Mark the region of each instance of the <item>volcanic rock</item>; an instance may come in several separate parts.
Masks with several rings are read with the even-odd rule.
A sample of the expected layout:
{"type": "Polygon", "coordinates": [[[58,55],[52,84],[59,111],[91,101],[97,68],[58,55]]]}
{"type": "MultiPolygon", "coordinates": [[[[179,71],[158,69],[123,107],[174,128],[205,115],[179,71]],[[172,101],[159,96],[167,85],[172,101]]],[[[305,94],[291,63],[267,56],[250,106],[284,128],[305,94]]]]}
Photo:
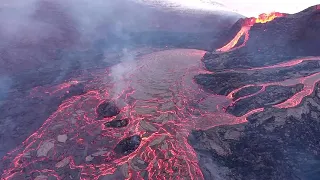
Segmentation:
{"type": "Polygon", "coordinates": [[[157,111],[156,107],[135,107],[135,112],[140,115],[150,114],[151,115],[155,114],[157,111]]]}
{"type": "Polygon", "coordinates": [[[54,147],[54,141],[52,140],[48,140],[46,141],[45,141],[42,143],[37,151],[37,155],[38,157],[47,156],[48,152],[54,147]]]}
{"type": "Polygon", "coordinates": [[[42,175],[40,175],[38,176],[33,180],[48,180],[48,176],[42,175]]]}
{"type": "Polygon", "coordinates": [[[142,128],[147,131],[156,132],[157,131],[156,127],[154,127],[151,123],[144,121],[146,120],[141,120],[140,123],[141,128],[142,128]]]}
{"type": "Polygon", "coordinates": [[[92,161],[94,158],[92,155],[88,155],[90,156],[86,156],[85,161],[88,162],[92,161]]]}
{"type": "Polygon", "coordinates": [[[232,130],[230,130],[226,132],[224,136],[224,139],[231,140],[239,140],[241,135],[241,132],[232,130]]]}
{"type": "Polygon", "coordinates": [[[130,166],[131,164],[132,169],[137,170],[135,171],[139,171],[147,168],[148,167],[148,163],[144,162],[141,158],[137,157],[134,157],[132,160],[130,166]]]}
{"type": "Polygon", "coordinates": [[[100,149],[100,150],[92,154],[91,156],[96,157],[96,156],[100,156],[105,154],[109,154],[107,153],[109,152],[102,149],[100,149]]]}
{"type": "Polygon", "coordinates": [[[150,142],[149,146],[150,145],[151,147],[157,145],[161,143],[165,140],[166,136],[164,135],[161,136],[155,139],[151,142],[150,142]]]}
{"type": "Polygon", "coordinates": [[[229,154],[230,154],[230,148],[228,144],[224,142],[222,137],[219,136],[221,136],[218,129],[211,129],[206,132],[200,131],[194,132],[192,137],[190,137],[192,143],[193,141],[196,142],[193,147],[197,150],[205,150],[216,153],[217,154],[221,156],[225,156],[229,154]]]}
{"type": "Polygon", "coordinates": [[[133,135],[135,136],[128,137],[120,141],[116,146],[114,150],[116,153],[124,155],[127,155],[135,151],[139,146],[141,142],[141,137],[137,135],[133,135]]]}
{"type": "Polygon", "coordinates": [[[106,127],[119,128],[127,126],[129,122],[129,119],[127,118],[123,119],[117,120],[113,120],[109,122],[105,123],[105,125],[106,127]]]}
{"type": "Polygon", "coordinates": [[[66,134],[62,134],[64,135],[58,135],[57,138],[58,142],[66,143],[65,142],[67,141],[68,137],[66,134]]]}
{"type": "Polygon", "coordinates": [[[161,113],[159,116],[152,120],[153,122],[161,124],[164,124],[171,120],[175,120],[176,119],[175,114],[171,113],[161,113]]]}
{"type": "Polygon", "coordinates": [[[119,167],[121,168],[119,168],[121,172],[125,178],[129,178],[129,167],[127,163],[124,163],[124,164],[119,167]]]}
{"type": "Polygon", "coordinates": [[[31,153],[29,152],[25,152],[24,154],[23,152],[23,157],[27,158],[31,158],[31,153]]]}
{"type": "Polygon", "coordinates": [[[98,106],[98,107],[96,111],[98,115],[99,120],[101,118],[103,118],[112,117],[118,115],[120,113],[120,109],[116,106],[115,102],[111,101],[106,101],[102,103],[98,106]]]}
{"type": "Polygon", "coordinates": [[[65,158],[59,162],[54,166],[57,168],[61,168],[69,164],[71,159],[70,157],[67,157],[65,158]]]}

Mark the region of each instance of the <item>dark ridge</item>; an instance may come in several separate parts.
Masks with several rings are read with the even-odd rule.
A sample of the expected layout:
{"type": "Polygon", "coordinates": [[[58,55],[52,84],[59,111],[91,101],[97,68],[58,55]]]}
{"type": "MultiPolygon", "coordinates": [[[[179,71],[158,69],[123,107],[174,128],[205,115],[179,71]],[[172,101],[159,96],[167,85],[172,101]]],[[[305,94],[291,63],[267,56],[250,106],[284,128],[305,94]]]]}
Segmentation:
{"type": "Polygon", "coordinates": [[[120,113],[120,109],[116,106],[115,102],[111,101],[106,101],[102,103],[97,107],[96,111],[98,115],[98,119],[104,118],[111,117],[118,115],[120,113]]]}
{"type": "Polygon", "coordinates": [[[114,150],[117,154],[126,155],[127,155],[135,151],[139,146],[141,142],[141,137],[138,135],[133,135],[135,136],[128,137],[122,140],[118,143],[114,149],[114,150]]]}

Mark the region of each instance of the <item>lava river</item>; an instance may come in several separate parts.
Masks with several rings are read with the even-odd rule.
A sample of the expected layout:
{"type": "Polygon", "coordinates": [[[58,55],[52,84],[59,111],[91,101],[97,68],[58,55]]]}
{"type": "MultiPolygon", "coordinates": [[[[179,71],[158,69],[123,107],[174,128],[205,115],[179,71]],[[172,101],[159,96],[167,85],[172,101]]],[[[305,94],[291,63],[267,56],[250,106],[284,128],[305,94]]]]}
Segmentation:
{"type": "Polygon", "coordinates": [[[86,93],[78,96],[73,96],[62,103],[56,112],[47,119],[41,128],[24,141],[22,145],[3,158],[12,162],[4,172],[2,179],[18,179],[28,176],[40,179],[121,179],[125,178],[132,179],[203,179],[194,150],[188,143],[187,138],[191,130],[209,128],[219,125],[245,122],[247,117],[251,112],[241,117],[236,117],[225,112],[225,108],[233,102],[226,96],[219,96],[204,92],[193,80],[194,75],[205,72],[202,67],[201,59],[205,52],[198,50],[177,49],[157,52],[141,56],[135,59],[127,60],[109,69],[92,72],[93,80],[84,82],[79,78],[56,87],[46,88],[35,88],[31,96],[38,96],[66,92],[71,85],[82,83],[86,85],[86,93]]]}

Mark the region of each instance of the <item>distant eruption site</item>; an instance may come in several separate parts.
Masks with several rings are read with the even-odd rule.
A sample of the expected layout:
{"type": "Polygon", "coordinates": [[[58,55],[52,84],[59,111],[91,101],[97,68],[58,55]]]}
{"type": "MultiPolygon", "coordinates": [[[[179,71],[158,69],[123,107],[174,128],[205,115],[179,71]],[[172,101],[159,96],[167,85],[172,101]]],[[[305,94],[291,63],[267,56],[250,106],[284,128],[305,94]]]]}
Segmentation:
{"type": "MultiPolygon", "coordinates": [[[[250,84],[239,88],[234,90],[227,95],[230,98],[234,98],[234,94],[240,91],[245,88],[252,86],[260,86],[262,87],[258,92],[248,95],[237,100],[232,103],[231,106],[238,101],[256,95],[265,91],[266,87],[274,85],[289,86],[300,84],[304,85],[303,89],[292,97],[281,103],[272,106],[278,108],[287,108],[294,107],[300,104],[304,97],[308,96],[312,94],[316,84],[320,78],[320,73],[315,73],[308,76],[295,79],[289,79],[281,82],[263,83],[258,82],[254,84],[250,84]]],[[[258,18],[253,17],[244,19],[243,23],[241,28],[234,38],[224,46],[216,50],[217,53],[222,52],[227,52],[235,50],[245,46],[247,41],[249,40],[249,32],[252,26],[257,23],[267,23],[277,18],[286,16],[286,14],[277,12],[273,12],[265,15],[265,13],[259,15],[258,18]],[[239,45],[240,46],[235,47],[238,43],[240,39],[243,35],[245,36],[243,44],[239,45]]],[[[252,71],[265,69],[280,68],[286,67],[295,66],[304,62],[309,61],[320,61],[319,55],[314,57],[304,57],[295,59],[274,65],[247,69],[242,69],[245,71],[252,71]]],[[[320,4],[314,7],[316,10],[320,10],[320,4]]]]}
{"type": "MultiPolygon", "coordinates": [[[[234,94],[249,86],[264,86],[257,93],[246,96],[247,97],[263,92],[267,86],[276,85],[291,86],[300,83],[304,84],[303,90],[284,102],[279,103],[272,107],[283,108],[296,107],[304,97],[311,94],[315,84],[320,78],[320,72],[306,77],[272,83],[250,84],[236,89],[224,96],[210,93],[202,89],[194,80],[194,76],[203,73],[212,73],[203,69],[203,65],[200,60],[204,55],[205,51],[185,49],[176,49],[156,52],[141,56],[134,61],[123,62],[108,69],[97,69],[89,73],[93,79],[88,80],[82,75],[78,78],[53,87],[36,87],[30,93],[31,98],[40,98],[47,95],[59,97],[69,93],[71,88],[78,85],[84,86],[85,92],[80,95],[72,96],[64,101],[58,108],[44,123],[41,127],[14,150],[6,155],[1,161],[8,162],[1,179],[10,180],[27,178],[39,180],[57,180],[72,179],[91,180],[114,179],[181,179],[200,180],[204,179],[195,151],[188,142],[188,137],[192,130],[205,130],[216,126],[236,124],[247,122],[247,118],[254,113],[261,112],[264,108],[258,108],[238,117],[226,112],[226,108],[233,105],[238,100],[234,100],[234,94]],[[118,68],[126,73],[116,78],[113,70],[118,68]]],[[[258,18],[248,18],[236,36],[231,41],[221,48],[215,51],[224,52],[232,51],[241,37],[245,34],[245,40],[249,40],[249,30],[256,23],[266,23],[278,17],[285,16],[281,13],[261,14],[258,18]]],[[[285,63],[260,68],[265,69],[294,66],[305,61],[320,60],[320,57],[308,57],[296,59],[285,63]]],[[[252,71],[258,68],[243,69],[243,71],[252,71]]],[[[244,47],[245,43],[238,47],[244,47]]]]}
{"type": "Polygon", "coordinates": [[[285,16],[285,14],[277,12],[272,12],[274,13],[266,14],[264,13],[259,15],[258,18],[253,17],[244,19],[242,26],[240,30],[232,40],[224,46],[216,50],[216,51],[220,52],[224,52],[239,48],[243,47],[245,45],[249,38],[249,32],[252,26],[257,23],[266,23],[271,21],[275,19],[276,18],[285,16]],[[245,39],[242,45],[241,45],[236,48],[233,47],[235,47],[242,36],[244,36],[245,39]]]}

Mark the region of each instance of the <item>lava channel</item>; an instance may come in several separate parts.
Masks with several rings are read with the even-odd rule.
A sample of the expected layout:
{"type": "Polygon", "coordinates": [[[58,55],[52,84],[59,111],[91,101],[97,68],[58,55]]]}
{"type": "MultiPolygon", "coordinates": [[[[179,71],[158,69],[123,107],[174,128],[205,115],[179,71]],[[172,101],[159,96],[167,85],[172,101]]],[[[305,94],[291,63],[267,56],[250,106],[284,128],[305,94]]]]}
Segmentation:
{"type": "MultiPolygon", "coordinates": [[[[304,86],[302,90],[284,102],[279,104],[273,105],[273,107],[285,109],[283,108],[291,108],[296,106],[300,104],[304,97],[308,96],[312,94],[316,84],[319,82],[320,78],[320,72],[303,77],[291,79],[289,79],[279,82],[261,83],[257,82],[254,84],[248,84],[242,87],[235,89],[226,96],[230,99],[234,99],[234,95],[241,90],[248,87],[259,86],[263,87],[258,91],[254,93],[237,99],[232,102],[231,106],[235,103],[241,100],[249,97],[254,96],[264,91],[265,91],[266,87],[274,85],[287,86],[293,86],[299,84],[303,84],[304,86]]],[[[297,65],[305,61],[320,61],[320,56],[314,56],[312,57],[306,57],[294,59],[290,61],[285,62],[274,65],[256,68],[244,69],[242,70],[243,72],[248,71],[277,68],[293,66],[297,65]]]]}

